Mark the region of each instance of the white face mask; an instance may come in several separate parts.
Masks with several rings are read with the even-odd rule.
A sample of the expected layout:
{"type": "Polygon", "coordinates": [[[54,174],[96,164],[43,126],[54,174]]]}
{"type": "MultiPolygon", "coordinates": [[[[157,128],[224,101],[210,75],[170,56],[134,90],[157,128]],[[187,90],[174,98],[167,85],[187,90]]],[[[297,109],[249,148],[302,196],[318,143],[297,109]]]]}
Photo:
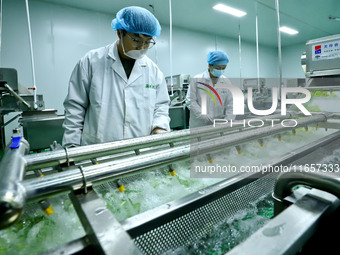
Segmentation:
{"type": "Polygon", "coordinates": [[[122,45],[123,53],[127,56],[131,58],[136,60],[139,59],[143,58],[145,56],[148,49],[138,50],[131,50],[127,52],[125,52],[124,45],[123,41],[122,40],[122,45]]]}
{"type": "Polygon", "coordinates": [[[222,76],[224,74],[225,70],[226,69],[221,70],[215,69],[213,68],[211,72],[213,76],[218,77],[222,76]]]}

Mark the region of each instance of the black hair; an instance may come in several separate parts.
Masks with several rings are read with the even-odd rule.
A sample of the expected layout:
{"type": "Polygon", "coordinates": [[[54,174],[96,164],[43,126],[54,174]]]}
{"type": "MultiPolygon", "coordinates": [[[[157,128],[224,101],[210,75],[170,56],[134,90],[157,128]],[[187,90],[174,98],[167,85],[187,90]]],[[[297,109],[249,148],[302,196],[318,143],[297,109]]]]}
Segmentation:
{"type": "Polygon", "coordinates": [[[127,33],[127,31],[125,30],[120,30],[122,33],[124,37],[127,33]]]}

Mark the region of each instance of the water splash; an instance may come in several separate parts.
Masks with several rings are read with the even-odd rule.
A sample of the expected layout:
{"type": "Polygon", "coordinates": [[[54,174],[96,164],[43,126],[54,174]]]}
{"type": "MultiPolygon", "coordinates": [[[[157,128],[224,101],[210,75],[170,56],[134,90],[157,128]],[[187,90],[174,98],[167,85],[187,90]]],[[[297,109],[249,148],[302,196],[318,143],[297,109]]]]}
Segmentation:
{"type": "Polygon", "coordinates": [[[246,209],[238,211],[235,215],[226,219],[219,223],[206,235],[192,243],[172,250],[167,251],[162,255],[179,255],[190,254],[195,255],[212,254],[217,255],[224,254],[244,240],[268,222],[271,217],[273,217],[273,208],[274,204],[270,195],[267,195],[260,198],[256,201],[250,204],[246,209]]]}
{"type": "MultiPolygon", "coordinates": [[[[172,177],[169,173],[167,168],[145,172],[142,177],[124,184],[126,189],[125,193],[120,193],[114,186],[107,183],[102,185],[105,188],[93,187],[106,202],[108,209],[113,212],[117,220],[121,221],[132,216],[170,202],[184,196],[212,185],[222,179],[208,178],[203,179],[195,178],[190,178],[190,161],[175,165],[176,176],[172,177]]],[[[86,235],[82,227],[71,202],[67,196],[49,199],[55,210],[54,214],[48,217],[40,210],[33,209],[31,213],[29,206],[24,207],[26,212],[19,221],[10,228],[0,231],[0,254],[37,254],[86,235]]],[[[321,129],[310,128],[308,132],[300,131],[295,137],[288,133],[282,136],[281,142],[272,137],[264,139],[264,147],[260,147],[256,141],[250,142],[242,148],[243,153],[239,155],[234,149],[226,149],[220,153],[212,154],[214,161],[222,163],[227,162],[231,164],[238,165],[247,163],[251,165],[260,163],[274,158],[332,133],[331,129],[327,132],[321,129]]],[[[247,222],[254,224],[257,219],[265,219],[272,214],[271,208],[263,210],[258,208],[257,216],[248,219],[247,222]]],[[[238,232],[234,229],[229,229],[225,235],[232,235],[228,247],[234,246],[238,232]]],[[[335,162],[339,164],[340,150],[326,158],[324,162],[335,162]]],[[[226,242],[218,241],[212,246],[212,250],[223,250],[226,242]]],[[[241,222],[239,228],[252,229],[248,224],[243,224],[241,219],[236,218],[236,222],[241,222]]],[[[209,164],[206,158],[202,157],[202,163],[209,164]]],[[[180,254],[181,247],[176,254],[180,254]]],[[[197,247],[203,246],[198,243],[197,247]]]]}
{"type": "Polygon", "coordinates": [[[56,198],[52,198],[49,200],[54,209],[54,213],[48,217],[38,206],[27,205],[25,208],[25,213],[19,221],[9,228],[0,231],[0,254],[14,254],[18,255],[39,254],[44,251],[51,249],[70,241],[81,237],[85,235],[85,231],[83,229],[72,204],[66,195],[56,198]]]}

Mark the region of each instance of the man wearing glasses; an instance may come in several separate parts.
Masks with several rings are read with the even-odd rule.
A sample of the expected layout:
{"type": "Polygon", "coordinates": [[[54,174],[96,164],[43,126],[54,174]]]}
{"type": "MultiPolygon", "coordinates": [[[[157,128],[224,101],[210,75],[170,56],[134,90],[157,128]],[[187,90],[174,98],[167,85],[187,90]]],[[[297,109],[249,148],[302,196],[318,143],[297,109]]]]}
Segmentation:
{"type": "Polygon", "coordinates": [[[163,73],[159,69],[152,60],[145,56],[147,50],[154,46],[155,42],[153,36],[160,36],[161,28],[159,22],[149,10],[139,7],[128,7],[119,11],[111,25],[113,30],[117,31],[118,40],[112,44],[89,52],[79,61],[71,75],[68,94],[64,102],[65,112],[65,120],[63,126],[65,130],[63,141],[63,146],[94,144],[138,137],[169,131],[169,97],[163,73]]]}

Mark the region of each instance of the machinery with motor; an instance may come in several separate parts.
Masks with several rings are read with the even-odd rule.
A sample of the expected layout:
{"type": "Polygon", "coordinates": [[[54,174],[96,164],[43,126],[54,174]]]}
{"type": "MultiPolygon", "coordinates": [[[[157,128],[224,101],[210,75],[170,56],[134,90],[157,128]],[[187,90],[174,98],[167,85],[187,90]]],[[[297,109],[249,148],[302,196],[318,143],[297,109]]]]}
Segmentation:
{"type": "Polygon", "coordinates": [[[249,88],[253,89],[254,93],[253,94],[253,103],[255,108],[258,109],[265,109],[270,108],[270,107],[272,103],[271,91],[267,86],[268,79],[260,78],[259,79],[253,78],[254,79],[249,78],[247,79],[243,79],[243,83],[242,88],[243,86],[243,91],[247,94],[249,88]]]}
{"type": "Polygon", "coordinates": [[[175,75],[171,77],[165,77],[168,88],[168,90],[170,97],[170,102],[171,100],[169,111],[169,115],[171,119],[170,128],[175,129],[186,129],[189,125],[189,111],[185,105],[185,99],[190,81],[190,75],[180,74],[179,75],[175,75]]]}
{"type": "MultiPolygon", "coordinates": [[[[115,142],[68,148],[59,148],[34,154],[28,154],[30,144],[19,134],[14,135],[0,165],[0,251],[21,254],[77,254],[81,253],[110,254],[188,254],[198,250],[203,253],[254,254],[310,254],[321,247],[325,253],[337,243],[324,233],[332,226],[339,226],[339,207],[340,143],[339,100],[335,100],[339,96],[340,84],[334,84],[330,87],[318,87],[324,96],[313,95],[313,100],[306,106],[313,114],[309,117],[298,111],[291,111],[286,115],[277,114],[263,117],[256,117],[256,121],[265,123],[256,127],[248,125],[251,120],[241,120],[225,124],[177,131],[115,142]],[[329,100],[330,108],[326,110],[312,111],[314,98],[329,100]],[[314,237],[330,239],[315,242],[314,237]]],[[[316,88],[308,87],[314,92],[316,88]]]]}
{"type": "MultiPolygon", "coordinates": [[[[265,118],[295,119],[296,126],[288,128],[279,124],[255,129],[246,127],[225,125],[185,130],[109,143],[63,149],[27,155],[29,144],[22,138],[14,136],[12,142],[1,163],[0,217],[1,237],[8,236],[7,230],[16,232],[23,227],[35,226],[36,231],[47,231],[52,233],[61,227],[64,232],[71,232],[79,228],[83,229],[80,237],[64,242],[51,250],[47,250],[45,254],[72,254],[78,252],[96,252],[100,254],[111,254],[118,250],[124,254],[161,254],[182,245],[186,245],[207,234],[218,222],[247,207],[249,203],[272,192],[278,172],[275,168],[289,167],[301,164],[296,162],[305,158],[317,160],[314,150],[321,150],[328,155],[339,147],[340,132],[331,132],[322,138],[310,143],[304,141],[305,145],[286,154],[259,161],[257,165],[271,166],[274,170],[258,171],[233,171],[217,174],[218,179],[210,185],[196,190],[189,188],[195,184],[186,177],[188,170],[193,177],[197,172],[193,165],[200,164],[217,167],[223,163],[221,156],[227,153],[234,157],[236,152],[243,165],[241,154],[249,154],[248,144],[255,142],[259,148],[283,141],[293,135],[299,136],[307,128],[323,127],[331,129],[340,129],[339,124],[335,125],[331,121],[340,118],[339,113],[320,113],[310,117],[298,118],[299,113],[292,113],[287,116],[276,115],[265,118]],[[161,205],[141,210],[142,202],[135,202],[147,192],[145,184],[153,182],[151,190],[156,196],[165,196],[164,189],[172,187],[167,193],[175,193],[176,188],[180,190],[176,199],[161,205]],[[53,207],[54,213],[48,217],[39,214],[40,207],[46,203],[53,207]],[[141,213],[118,221],[114,212],[119,214],[120,209],[127,214],[135,210],[141,213]],[[56,214],[65,215],[60,218],[71,217],[73,223],[68,226],[62,223],[56,214]],[[191,167],[180,170],[182,164],[188,164],[189,160],[191,167]],[[34,171],[41,171],[41,177],[35,177],[34,171]],[[112,201],[113,197],[120,198],[118,204],[112,201]],[[77,227],[74,228],[75,217],[79,218],[77,227]],[[191,192],[184,196],[186,188],[191,192]],[[153,181],[156,177],[161,179],[153,181]],[[169,186],[164,186],[167,181],[169,186]],[[38,230],[39,226],[44,229],[38,230]]],[[[321,200],[329,199],[331,206],[320,211],[320,216],[327,212],[331,212],[340,203],[335,198],[319,195],[321,200]]],[[[288,244],[294,247],[301,248],[307,240],[300,238],[288,244]]],[[[308,210],[294,213],[294,220],[304,219],[308,210]]],[[[308,224],[317,224],[319,217],[315,217],[308,224]]],[[[292,231],[288,224],[283,233],[292,231]]],[[[308,198],[304,197],[304,203],[308,209],[308,198]]],[[[308,181],[304,180],[300,182],[308,186],[308,181]]],[[[303,193],[310,197],[308,190],[303,193]]],[[[256,166],[252,162],[249,167],[256,166]]]]}
{"type": "Polygon", "coordinates": [[[301,58],[301,64],[306,69],[307,87],[316,87],[321,86],[325,87],[330,86],[336,86],[340,81],[340,36],[339,34],[326,37],[311,40],[306,43],[306,53],[303,54],[301,58]]]}
{"type": "Polygon", "coordinates": [[[62,122],[63,124],[64,116],[57,115],[57,111],[52,109],[45,109],[45,103],[44,105],[43,95],[39,95],[30,94],[28,90],[22,87],[18,82],[17,70],[10,68],[0,68],[0,111],[1,119],[0,123],[1,125],[1,150],[5,150],[5,127],[12,122],[19,118],[19,123],[22,127],[24,136],[30,144],[30,150],[33,151],[43,150],[49,148],[51,144],[55,141],[60,144],[62,139],[63,133],[62,122]],[[3,116],[9,113],[18,113],[12,118],[5,122],[3,116]],[[40,135],[44,132],[44,136],[40,135]]]}
{"type": "MultiPolygon", "coordinates": [[[[275,88],[280,88],[280,83],[279,79],[275,78],[244,78],[243,81],[243,91],[246,96],[250,87],[253,91],[252,96],[253,100],[253,104],[255,108],[260,110],[263,109],[269,109],[272,105],[272,88],[277,87],[275,88]]],[[[283,84],[285,84],[285,87],[305,87],[305,83],[306,83],[305,79],[301,78],[291,78],[287,79],[283,79],[283,84]]],[[[297,93],[290,93],[285,96],[290,99],[295,98],[300,95],[297,93]]],[[[281,100],[281,95],[282,94],[278,93],[278,99],[281,100]]]]}

